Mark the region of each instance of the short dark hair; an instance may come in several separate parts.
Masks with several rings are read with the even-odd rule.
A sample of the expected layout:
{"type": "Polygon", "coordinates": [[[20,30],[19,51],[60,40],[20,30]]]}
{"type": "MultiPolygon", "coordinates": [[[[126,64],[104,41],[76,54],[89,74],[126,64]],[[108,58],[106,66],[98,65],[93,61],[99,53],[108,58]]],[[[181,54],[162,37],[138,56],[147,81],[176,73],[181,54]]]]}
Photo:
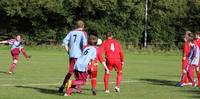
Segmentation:
{"type": "Polygon", "coordinates": [[[192,37],[188,37],[188,43],[194,43],[194,38],[192,37]]]}
{"type": "Polygon", "coordinates": [[[91,33],[90,31],[89,36],[92,35],[97,37],[98,39],[98,34],[96,30],[91,30],[91,33]]]}
{"type": "Polygon", "coordinates": [[[107,37],[109,37],[113,36],[113,33],[112,32],[108,32],[107,35],[107,37]]]}

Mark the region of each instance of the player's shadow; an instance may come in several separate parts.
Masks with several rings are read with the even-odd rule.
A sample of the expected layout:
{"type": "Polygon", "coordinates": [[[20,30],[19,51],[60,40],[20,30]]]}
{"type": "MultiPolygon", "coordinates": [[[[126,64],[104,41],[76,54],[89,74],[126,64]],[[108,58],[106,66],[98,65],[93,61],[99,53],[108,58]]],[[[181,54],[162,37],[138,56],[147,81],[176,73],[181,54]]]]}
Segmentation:
{"type": "Polygon", "coordinates": [[[200,90],[181,90],[181,92],[192,93],[191,95],[193,95],[190,97],[195,98],[200,98],[200,90]]]}
{"type": "MultiPolygon", "coordinates": [[[[56,95],[63,96],[64,93],[59,93],[58,90],[51,89],[41,88],[37,87],[25,86],[16,86],[14,87],[22,88],[33,89],[45,94],[52,94],[56,95]]],[[[79,95],[87,95],[87,94],[83,92],[79,95]]],[[[74,94],[78,94],[80,93],[74,92],[72,93],[74,94]]],[[[81,90],[90,90],[88,89],[84,89],[84,88],[81,90]]]]}
{"type": "Polygon", "coordinates": [[[62,94],[58,93],[58,90],[51,89],[41,88],[37,87],[25,86],[17,86],[15,87],[22,88],[33,89],[45,94],[53,94],[61,96],[60,95],[62,94]]]}
{"type": "Polygon", "coordinates": [[[177,82],[178,81],[173,81],[161,79],[138,79],[140,80],[154,85],[159,85],[164,86],[162,85],[167,86],[175,86],[177,82]]]}
{"type": "Polygon", "coordinates": [[[8,73],[4,71],[0,71],[0,74],[8,74],[8,73]]]}

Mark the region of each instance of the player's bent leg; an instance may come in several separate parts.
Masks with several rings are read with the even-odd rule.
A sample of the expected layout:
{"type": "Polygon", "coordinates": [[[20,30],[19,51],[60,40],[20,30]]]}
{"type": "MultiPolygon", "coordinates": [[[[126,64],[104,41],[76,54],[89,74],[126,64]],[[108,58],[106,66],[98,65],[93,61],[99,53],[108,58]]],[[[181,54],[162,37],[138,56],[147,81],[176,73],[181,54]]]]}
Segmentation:
{"type": "Polygon", "coordinates": [[[77,59],[78,58],[70,58],[69,62],[70,60],[69,70],[63,81],[63,82],[58,91],[59,93],[63,93],[63,89],[64,89],[66,84],[69,80],[74,72],[74,65],[77,59]]]}
{"type": "Polygon", "coordinates": [[[25,48],[23,47],[21,48],[20,49],[23,55],[26,59],[30,59],[32,57],[28,55],[25,48]]]}
{"type": "Polygon", "coordinates": [[[187,73],[183,73],[183,70],[186,70],[188,63],[188,57],[186,60],[182,60],[182,75],[180,83],[184,85],[184,84],[189,83],[188,77],[184,75],[187,73]]]}
{"type": "Polygon", "coordinates": [[[194,66],[189,66],[189,68],[187,74],[188,77],[190,82],[191,82],[193,87],[195,84],[193,74],[194,76],[194,73],[190,72],[194,70],[194,66]]]}
{"type": "Polygon", "coordinates": [[[68,73],[65,77],[63,81],[63,83],[60,87],[58,91],[59,93],[63,93],[63,89],[65,88],[66,83],[68,83],[69,79],[70,78],[72,74],[70,73],[68,73]]]}

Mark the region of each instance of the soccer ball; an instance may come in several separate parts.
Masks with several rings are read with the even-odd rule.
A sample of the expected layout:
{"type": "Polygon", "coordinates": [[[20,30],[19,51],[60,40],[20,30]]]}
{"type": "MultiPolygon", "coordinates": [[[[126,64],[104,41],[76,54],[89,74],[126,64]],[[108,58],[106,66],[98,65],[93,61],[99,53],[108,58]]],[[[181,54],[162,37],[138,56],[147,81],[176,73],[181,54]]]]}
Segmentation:
{"type": "Polygon", "coordinates": [[[97,44],[98,46],[102,44],[102,40],[99,38],[98,37],[97,44]]]}

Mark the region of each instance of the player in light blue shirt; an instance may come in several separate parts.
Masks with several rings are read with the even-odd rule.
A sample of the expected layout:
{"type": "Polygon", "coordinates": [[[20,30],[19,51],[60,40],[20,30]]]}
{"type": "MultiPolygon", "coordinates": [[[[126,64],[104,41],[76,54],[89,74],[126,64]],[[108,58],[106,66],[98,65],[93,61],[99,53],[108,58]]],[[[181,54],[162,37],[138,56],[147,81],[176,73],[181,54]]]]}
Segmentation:
{"type": "Polygon", "coordinates": [[[88,64],[90,63],[93,66],[97,65],[95,63],[95,59],[97,54],[97,50],[96,50],[95,46],[97,42],[97,35],[95,34],[90,34],[89,37],[89,46],[85,47],[82,54],[77,60],[74,66],[74,68],[75,80],[73,80],[71,85],[70,85],[66,87],[72,86],[70,88],[66,90],[66,92],[64,96],[70,96],[72,93],[74,88],[77,87],[78,92],[80,93],[81,91],[81,86],[85,84],[86,83],[88,74],[87,73],[88,64]]]}
{"type": "Polygon", "coordinates": [[[64,79],[63,83],[59,89],[59,92],[62,93],[64,88],[66,84],[70,78],[74,71],[74,65],[78,57],[79,58],[81,56],[83,49],[87,44],[87,39],[86,32],[82,30],[84,30],[84,22],[80,20],[78,22],[77,20],[76,27],[78,28],[68,33],[68,35],[64,38],[63,42],[63,46],[64,46],[66,51],[69,55],[70,60],[69,61],[69,67],[68,72],[64,79]]]}
{"type": "Polygon", "coordinates": [[[85,32],[80,29],[76,29],[70,32],[69,33],[64,39],[63,42],[64,47],[65,45],[65,49],[67,46],[67,53],[69,50],[69,57],[72,58],[79,58],[81,56],[83,47],[87,45],[87,43],[86,32],[85,32]],[[68,50],[68,45],[70,46],[68,50]]]}
{"type": "Polygon", "coordinates": [[[87,67],[89,63],[91,60],[95,60],[97,53],[96,48],[93,46],[90,46],[86,47],[83,51],[82,56],[78,58],[74,66],[74,69],[78,71],[85,72],[87,71],[87,67]]]}
{"type": "Polygon", "coordinates": [[[195,67],[196,71],[198,67],[199,69],[198,65],[199,66],[200,53],[198,45],[194,42],[193,38],[188,38],[188,42],[191,48],[190,51],[189,59],[189,63],[186,68],[186,72],[188,77],[189,82],[193,83],[192,84],[193,87],[195,84],[193,76],[193,73],[190,71],[193,71],[195,67]]]}

